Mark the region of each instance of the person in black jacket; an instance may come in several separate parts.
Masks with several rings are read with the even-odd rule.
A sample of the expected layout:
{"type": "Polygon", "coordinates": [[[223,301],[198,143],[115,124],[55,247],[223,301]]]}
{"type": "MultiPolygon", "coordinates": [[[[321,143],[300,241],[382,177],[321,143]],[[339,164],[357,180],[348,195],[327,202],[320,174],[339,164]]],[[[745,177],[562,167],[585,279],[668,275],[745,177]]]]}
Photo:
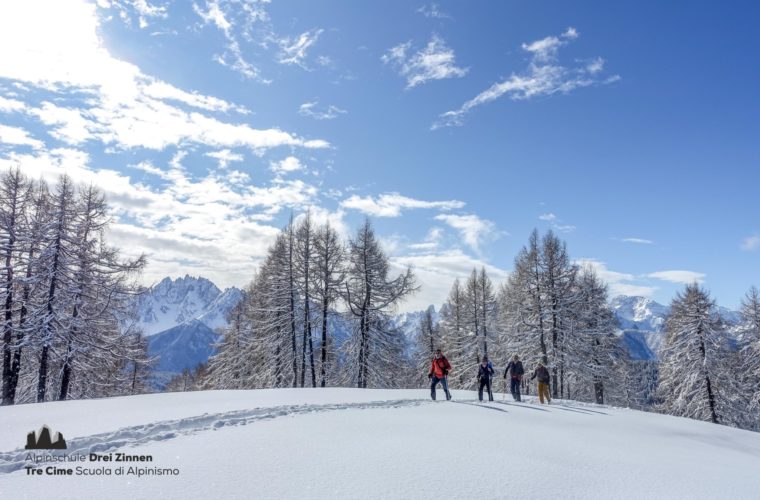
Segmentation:
{"type": "Polygon", "coordinates": [[[504,379],[506,380],[509,374],[510,378],[510,389],[514,400],[519,402],[521,401],[520,384],[525,371],[522,363],[519,359],[519,355],[514,355],[513,359],[509,363],[506,368],[504,374],[504,379]]]}
{"type": "Polygon", "coordinates": [[[494,401],[491,386],[491,378],[494,373],[494,371],[488,360],[487,356],[484,355],[479,366],[478,377],[479,384],[478,395],[481,402],[483,401],[483,388],[486,387],[489,399],[489,401],[494,401]]]}

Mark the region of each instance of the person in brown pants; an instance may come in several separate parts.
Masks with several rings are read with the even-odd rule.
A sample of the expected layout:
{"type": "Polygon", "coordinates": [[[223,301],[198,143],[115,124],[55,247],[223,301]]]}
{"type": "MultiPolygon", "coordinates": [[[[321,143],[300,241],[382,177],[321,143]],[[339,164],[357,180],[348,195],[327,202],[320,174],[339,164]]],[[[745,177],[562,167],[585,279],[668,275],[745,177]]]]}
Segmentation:
{"type": "Polygon", "coordinates": [[[542,362],[538,362],[537,366],[534,370],[530,378],[532,380],[538,377],[538,392],[540,403],[543,404],[546,398],[547,404],[551,404],[551,399],[549,387],[550,379],[550,375],[548,369],[544,366],[542,362]]]}

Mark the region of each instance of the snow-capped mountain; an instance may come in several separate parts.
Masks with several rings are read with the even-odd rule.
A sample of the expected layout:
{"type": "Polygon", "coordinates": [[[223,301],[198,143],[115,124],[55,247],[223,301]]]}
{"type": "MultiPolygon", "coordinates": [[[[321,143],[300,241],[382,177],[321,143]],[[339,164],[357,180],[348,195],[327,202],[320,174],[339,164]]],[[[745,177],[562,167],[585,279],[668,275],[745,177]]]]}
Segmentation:
{"type": "Polygon", "coordinates": [[[139,317],[139,322],[145,336],[150,336],[184,324],[197,320],[213,330],[227,325],[226,314],[242,299],[242,291],[233,287],[222,291],[207,278],[186,276],[182,278],[172,279],[167,277],[138,297],[136,305],[139,317]]]}
{"type": "MultiPolygon", "coordinates": [[[[658,303],[646,297],[621,295],[613,298],[610,304],[615,313],[621,329],[624,342],[633,356],[640,359],[655,359],[664,339],[663,331],[666,319],[670,311],[670,307],[658,303]]],[[[717,313],[729,327],[729,331],[734,331],[741,320],[740,313],[722,306],[717,306],[717,313]]]]}
{"type": "MultiPolygon", "coordinates": [[[[403,333],[407,340],[411,342],[416,338],[420,331],[422,321],[426,311],[424,310],[401,313],[393,317],[391,321],[394,328],[399,330],[403,333]]],[[[440,318],[440,314],[433,307],[432,314],[433,324],[437,324],[440,318]]]]}
{"type": "Polygon", "coordinates": [[[610,304],[620,324],[621,329],[635,329],[656,332],[660,332],[664,326],[665,319],[669,312],[669,307],[665,306],[645,297],[633,296],[625,296],[621,295],[614,298],[610,304]]]}

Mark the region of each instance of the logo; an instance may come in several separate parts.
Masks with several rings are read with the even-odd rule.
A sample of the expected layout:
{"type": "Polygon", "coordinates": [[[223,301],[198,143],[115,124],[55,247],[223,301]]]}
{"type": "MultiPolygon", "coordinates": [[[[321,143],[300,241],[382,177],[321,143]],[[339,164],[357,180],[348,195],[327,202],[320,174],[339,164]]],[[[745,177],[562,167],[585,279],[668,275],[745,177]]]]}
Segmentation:
{"type": "Polygon", "coordinates": [[[51,430],[47,425],[43,425],[38,432],[32,431],[27,434],[27,443],[24,449],[31,450],[54,449],[62,450],[67,448],[66,442],[63,436],[60,432],[56,432],[53,439],[51,439],[51,430]]]}

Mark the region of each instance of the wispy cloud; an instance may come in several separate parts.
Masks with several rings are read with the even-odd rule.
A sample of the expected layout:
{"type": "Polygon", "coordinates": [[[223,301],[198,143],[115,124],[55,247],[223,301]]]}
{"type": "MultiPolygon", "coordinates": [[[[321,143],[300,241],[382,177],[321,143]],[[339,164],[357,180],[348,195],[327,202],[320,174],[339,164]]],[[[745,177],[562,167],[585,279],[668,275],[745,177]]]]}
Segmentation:
{"type": "Polygon", "coordinates": [[[654,241],[647,239],[632,237],[628,237],[630,238],[622,238],[620,241],[628,243],[639,244],[650,245],[654,244],[654,241]]]}
{"type": "Polygon", "coordinates": [[[567,224],[562,224],[562,222],[553,212],[548,212],[538,216],[538,219],[546,222],[550,223],[552,228],[560,232],[567,233],[575,231],[576,227],[575,225],[567,224]]]}
{"type": "Polygon", "coordinates": [[[522,44],[522,50],[530,55],[530,61],[527,69],[493,85],[465,103],[457,109],[442,113],[432,126],[433,130],[448,126],[461,126],[464,122],[464,117],[474,109],[505,96],[515,100],[524,100],[559,93],[566,94],[578,88],[607,83],[618,80],[619,76],[615,75],[602,79],[604,60],[599,57],[584,65],[570,67],[559,64],[558,59],[559,49],[579,37],[578,31],[571,27],[559,36],[551,36],[529,43],[522,44]]]}
{"type": "Polygon", "coordinates": [[[555,221],[557,217],[554,213],[547,213],[539,215],[539,220],[547,221],[552,222],[550,221],[555,221]]]}
{"type": "Polygon", "coordinates": [[[163,19],[168,17],[168,12],[166,6],[153,4],[147,0],[98,0],[97,5],[102,9],[109,10],[113,9],[117,12],[120,19],[129,25],[133,24],[135,17],[140,28],[145,28],[149,26],[150,22],[156,19],[163,19]]]}
{"type": "Polygon", "coordinates": [[[218,151],[207,152],[205,156],[216,159],[219,163],[219,168],[227,168],[230,163],[243,161],[243,155],[241,154],[232,152],[230,149],[223,149],[218,151]]]}
{"type": "Polygon", "coordinates": [[[263,77],[259,68],[244,57],[241,40],[253,40],[252,34],[253,28],[262,22],[268,20],[268,15],[265,8],[269,0],[255,0],[248,2],[244,5],[237,5],[237,2],[226,2],[218,0],[205,0],[205,8],[193,2],[193,10],[203,21],[203,26],[212,26],[218,29],[223,34],[226,41],[224,51],[214,56],[216,62],[237,72],[245,78],[258,81],[262,83],[272,83],[263,77]]]}
{"type": "Polygon", "coordinates": [[[492,241],[507,233],[498,231],[495,224],[474,214],[463,215],[449,214],[438,214],[435,219],[443,222],[458,231],[467,245],[478,254],[481,249],[481,243],[488,241],[492,241]]]}
{"type": "Polygon", "coordinates": [[[404,196],[397,193],[386,193],[376,197],[370,196],[362,197],[357,195],[353,195],[341,202],[341,206],[345,208],[357,210],[368,215],[379,217],[399,217],[404,209],[436,209],[445,210],[456,209],[464,207],[465,203],[457,200],[437,201],[429,201],[419,200],[404,196]]]}
{"type": "Polygon", "coordinates": [[[741,243],[740,248],[745,251],[754,251],[760,249],[760,234],[755,234],[744,239],[741,243]]]}
{"type": "Polygon", "coordinates": [[[409,249],[416,251],[431,251],[437,249],[443,237],[443,229],[439,227],[432,227],[429,231],[425,238],[422,242],[414,243],[408,245],[409,249]]]}
{"type": "Polygon", "coordinates": [[[394,46],[380,58],[383,62],[396,68],[401,76],[405,77],[407,82],[406,88],[409,89],[433,80],[464,77],[469,69],[456,66],[455,55],[454,51],[446,45],[445,41],[437,34],[433,34],[427,45],[423,48],[415,51],[411,41],[394,46]]]}
{"type": "Polygon", "coordinates": [[[652,297],[657,290],[657,287],[644,285],[636,283],[636,278],[633,274],[614,271],[610,270],[604,262],[591,258],[582,258],[574,261],[574,263],[581,267],[589,267],[608,285],[611,297],[614,297],[619,295],[634,296],[652,297]]]}
{"type": "Polygon", "coordinates": [[[695,282],[702,283],[707,274],[685,270],[668,270],[666,271],[661,271],[647,274],[645,277],[681,284],[690,284],[695,282]]]}
{"type": "Polygon", "coordinates": [[[430,3],[424,5],[417,9],[417,12],[429,18],[442,19],[449,19],[452,17],[450,15],[440,9],[440,6],[436,3],[430,3]]]}
{"type": "Polygon", "coordinates": [[[318,100],[301,104],[298,111],[300,115],[312,118],[318,120],[331,120],[337,118],[339,115],[348,113],[347,111],[331,104],[327,108],[318,109],[318,100]]]}
{"type": "Polygon", "coordinates": [[[301,67],[307,69],[306,62],[308,54],[308,50],[316,43],[320,36],[325,31],[322,29],[313,29],[300,34],[295,37],[286,37],[279,40],[280,51],[278,55],[278,62],[282,64],[291,65],[296,65],[301,67]]]}

